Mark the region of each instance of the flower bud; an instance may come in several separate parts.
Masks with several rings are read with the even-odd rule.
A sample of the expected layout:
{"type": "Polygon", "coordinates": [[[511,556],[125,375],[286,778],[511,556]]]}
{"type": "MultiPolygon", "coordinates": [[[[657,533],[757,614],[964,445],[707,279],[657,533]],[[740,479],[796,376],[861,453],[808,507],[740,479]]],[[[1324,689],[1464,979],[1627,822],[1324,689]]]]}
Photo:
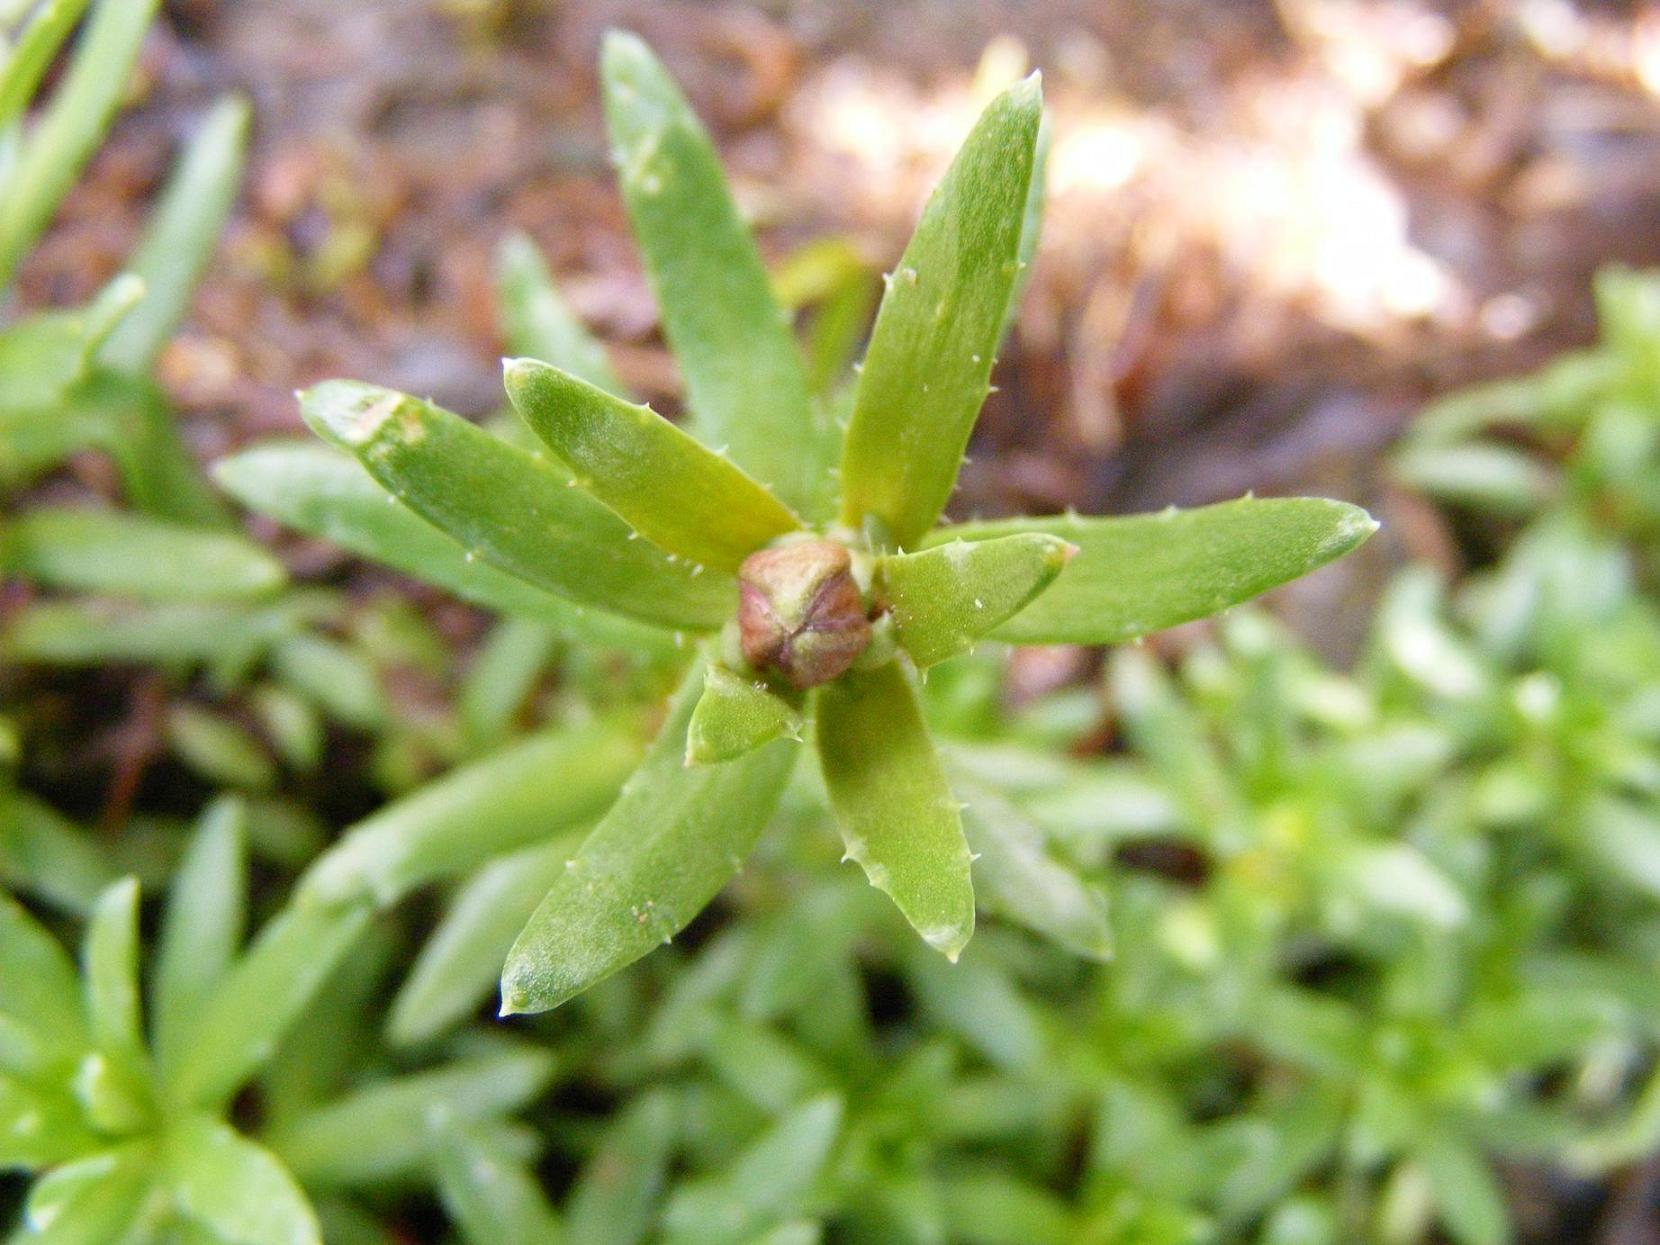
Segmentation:
{"type": "Polygon", "coordinates": [[[740,568],[739,636],[744,657],[758,670],[775,671],[796,688],[807,688],[830,681],[846,671],[867,645],[872,634],[862,594],[853,576],[849,551],[841,543],[825,540],[811,540],[763,550],[748,557],[740,568]]]}

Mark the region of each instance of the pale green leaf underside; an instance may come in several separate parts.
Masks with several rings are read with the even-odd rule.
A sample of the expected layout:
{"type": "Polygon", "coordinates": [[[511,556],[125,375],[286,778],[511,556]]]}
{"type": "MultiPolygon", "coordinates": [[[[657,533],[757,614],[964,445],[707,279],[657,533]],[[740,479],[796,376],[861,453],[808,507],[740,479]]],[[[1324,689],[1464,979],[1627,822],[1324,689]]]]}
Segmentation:
{"type": "Polygon", "coordinates": [[[618,31],[606,38],[602,58],[604,100],[622,192],[661,310],[665,333],[686,380],[693,429],[708,446],[727,449],[735,462],[809,520],[827,517],[835,428],[813,408],[800,355],[786,318],[773,297],[762,261],[729,193],[714,148],[677,87],[641,39],[618,31]]]}
{"type": "Polygon", "coordinates": [[[895,272],[890,276],[860,376],[842,464],[842,522],[856,529],[875,518],[881,537],[899,548],[911,547],[933,526],[955,487],[960,462],[985,395],[1018,268],[1018,255],[1041,108],[1041,92],[1035,77],[1005,92],[987,108],[932,196],[895,272]]]}
{"type": "Polygon", "coordinates": [[[428,403],[377,387],[333,380],[304,393],[301,410],[315,432],[352,453],[384,488],[474,555],[538,587],[577,602],[671,628],[714,629],[730,614],[736,589],[731,578],[718,573],[698,574],[690,564],[676,563],[649,543],[634,538],[626,523],[575,487],[554,464],[514,447],[474,425],[428,403]]]}
{"type": "Polygon", "coordinates": [[[381,563],[487,609],[547,623],[561,633],[592,643],[636,649],[663,649],[673,642],[661,629],[586,607],[542,590],[477,558],[469,559],[464,548],[391,495],[353,459],[322,445],[273,443],[252,448],[215,463],[214,479],[243,505],[305,533],[326,539],[356,554],[381,563]]]}
{"type": "Polygon", "coordinates": [[[876,595],[894,619],[896,637],[920,669],[969,651],[978,640],[1021,611],[1056,579],[1072,554],[1072,547],[1061,539],[1039,533],[1027,533],[980,542],[954,541],[920,553],[884,556],[877,561],[876,595]]]}
{"type": "Polygon", "coordinates": [[[645,406],[630,404],[554,367],[528,358],[505,363],[505,389],[522,418],[573,474],[577,484],[658,547],[699,566],[734,572],[749,554],[801,526],[797,517],[739,468],[645,406]]]}
{"type": "Polygon", "coordinates": [[[287,576],[281,564],[261,547],[239,534],[202,528],[133,514],[81,507],[43,507],[14,518],[0,537],[0,569],[48,586],[98,593],[111,593],[164,601],[239,599],[269,594],[284,584],[287,576]]]}
{"type": "Polygon", "coordinates": [[[800,739],[803,722],[799,709],[758,680],[740,675],[719,664],[708,666],[704,688],[689,723],[685,759],[688,765],[713,764],[733,760],[779,738],[800,739]]]}
{"type": "Polygon", "coordinates": [[[1329,563],[1363,543],[1378,526],[1363,510],[1345,503],[1318,498],[1244,499],[1198,508],[1112,518],[1057,516],[949,525],[928,538],[931,547],[956,539],[976,541],[1035,531],[1056,536],[1078,547],[1078,553],[1038,599],[992,633],[994,638],[1016,644],[1114,644],[1222,611],[1329,563]]]}
{"type": "Polygon", "coordinates": [[[690,671],[654,744],[616,803],[584,843],[524,929],[509,956],[502,980],[503,1014],[547,1010],[641,957],[686,926],[741,866],[775,807],[795,757],[795,743],[778,741],[725,765],[687,768],[684,763],[686,729],[704,682],[701,664],[690,671]]]}
{"type": "Polygon", "coordinates": [[[926,942],[955,960],[974,930],[974,903],[969,850],[965,841],[957,802],[948,786],[911,685],[899,662],[890,662],[870,672],[853,671],[818,690],[817,733],[824,778],[849,857],[862,867],[872,884],[887,893],[926,942]]]}

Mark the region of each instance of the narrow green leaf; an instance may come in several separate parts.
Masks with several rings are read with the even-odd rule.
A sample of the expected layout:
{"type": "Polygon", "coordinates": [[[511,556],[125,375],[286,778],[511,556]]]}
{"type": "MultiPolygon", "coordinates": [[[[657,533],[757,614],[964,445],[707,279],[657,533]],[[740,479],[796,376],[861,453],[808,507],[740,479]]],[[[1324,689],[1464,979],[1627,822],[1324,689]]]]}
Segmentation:
{"type": "Polygon", "coordinates": [[[611,32],[602,51],[603,94],[621,188],[660,305],[665,334],[685,376],[694,429],[707,446],[726,447],[735,462],[809,520],[827,516],[835,427],[817,415],[811,402],[801,357],[783,314],[773,298],[763,264],[727,188],[714,147],[677,87],[644,42],[632,34],[611,32]]]}
{"type": "Polygon", "coordinates": [[[505,389],[522,418],[573,472],[576,483],[662,549],[697,564],[734,572],[747,556],[778,537],[801,528],[800,521],[767,491],[732,463],[645,406],[632,405],[551,366],[528,358],[505,362],[505,389]]]}
{"type": "Polygon", "coordinates": [[[71,666],[95,666],[111,663],[138,662],[190,666],[211,662],[243,667],[255,660],[276,640],[326,612],[323,599],[315,596],[285,597],[280,604],[260,609],[209,604],[174,604],[144,607],[106,601],[74,601],[41,603],[18,612],[0,634],[0,657],[17,663],[34,662],[71,666]]]}
{"type": "Polygon", "coordinates": [[[726,574],[698,574],[692,564],[672,562],[650,543],[636,539],[627,524],[579,490],[553,464],[518,449],[438,407],[386,390],[352,382],[329,381],[302,395],[302,412],[318,434],[352,453],[386,489],[469,551],[535,586],[582,603],[667,627],[696,630],[717,628],[732,611],[736,588],[726,574]]]}
{"type": "Polygon", "coordinates": [[[999,96],[985,111],[932,196],[896,271],[890,276],[863,365],[842,464],[842,521],[856,530],[874,518],[881,539],[899,548],[913,547],[934,524],[955,487],[959,465],[985,396],[1019,264],[1019,247],[1042,105],[1036,75],[999,96]]]}
{"type": "Polygon", "coordinates": [[[1022,610],[1054,581],[1076,550],[1065,541],[1037,532],[980,542],[954,541],[917,554],[890,555],[878,559],[875,590],[879,602],[891,611],[897,639],[920,669],[969,651],[976,642],[1022,610]]]}
{"type": "Polygon", "coordinates": [[[1052,939],[1075,954],[1101,961],[1111,956],[1111,931],[1104,894],[1050,855],[1046,848],[1044,831],[1012,803],[953,768],[952,785],[966,802],[962,813],[965,836],[974,857],[975,888],[982,907],[1020,923],[1052,939]]]}
{"type": "Polygon", "coordinates": [[[124,273],[111,280],[90,303],[79,309],[36,314],[0,331],[0,374],[7,377],[7,386],[0,393],[0,414],[14,417],[0,425],[7,437],[0,445],[26,452],[33,422],[67,425],[74,432],[59,442],[65,453],[81,447],[83,440],[96,440],[103,435],[104,421],[84,417],[78,401],[66,412],[67,394],[86,378],[93,353],[119,321],[142,300],[144,289],[141,279],[124,273]]]}
{"type": "Polygon", "coordinates": [[[580,842],[581,834],[567,835],[507,854],[479,869],[456,894],[417,956],[391,1007],[387,1028],[388,1040],[401,1046],[425,1041],[465,1020],[496,990],[503,965],[518,934],[566,866],[580,842]]]}
{"type": "Polygon", "coordinates": [[[192,1115],[168,1127],[163,1164],[180,1213],[204,1227],[226,1245],[322,1245],[317,1219],[299,1186],[273,1154],[222,1123],[207,1116],[192,1115]]]}
{"type": "Polygon", "coordinates": [[[361,731],[375,732],[384,728],[393,716],[390,701],[374,663],[364,651],[312,632],[300,632],[282,638],[272,649],[271,660],[273,671],[286,687],[307,699],[331,717],[361,731]]]}
{"type": "Polygon", "coordinates": [[[62,946],[15,901],[0,892],[0,1014],[36,1034],[68,1060],[86,1048],[90,1038],[83,1008],[81,987],[73,962],[62,946]]]}
{"type": "Polygon", "coordinates": [[[630,395],[610,364],[603,346],[591,335],[562,297],[539,250],[528,236],[517,231],[503,238],[495,253],[495,284],[504,335],[510,354],[539,359],[623,399],[630,395]]]}
{"type": "Polygon", "coordinates": [[[534,619],[506,618],[493,628],[475,651],[457,698],[457,710],[469,748],[478,752],[508,740],[559,649],[559,637],[556,630],[534,619]]]}
{"type": "Polygon", "coordinates": [[[703,685],[701,664],[690,671],[654,744],[615,804],[585,842],[531,918],[510,953],[502,979],[503,1015],[550,1009],[648,953],[685,927],[741,867],[780,797],[795,757],[795,744],[780,740],[726,765],[688,768],[684,765],[686,729],[703,685]]]}
{"type": "Polygon", "coordinates": [[[278,777],[276,765],[260,741],[229,717],[194,704],[179,703],[166,710],[164,733],[171,751],[192,770],[215,785],[232,787],[254,792],[266,792],[274,787],[278,777]]]}
{"type": "Polygon", "coordinates": [[[652,651],[672,646],[672,639],[659,629],[583,607],[541,590],[478,559],[469,559],[461,546],[386,492],[356,461],[323,445],[270,443],[216,462],[214,479],[241,504],[303,532],[323,538],[365,558],[390,567],[485,608],[546,623],[560,633],[594,643],[652,651]]]}
{"type": "Polygon", "coordinates": [[[288,1028],[300,1017],[318,989],[367,925],[371,910],[365,904],[333,906],[294,903],[265,925],[247,953],[227,975],[203,1008],[169,1078],[169,1098],[177,1103],[215,1109],[268,1059],[288,1028]]]}
{"type": "Polygon", "coordinates": [[[22,792],[0,787],[0,881],[15,889],[28,892],[42,900],[77,914],[88,911],[100,893],[118,877],[105,846],[59,814],[53,807],[22,792]]]}
{"type": "Polygon", "coordinates": [[[157,946],[151,997],[153,1042],[164,1077],[186,1032],[230,967],[242,940],[247,907],[247,806],[236,797],[220,797],[203,812],[190,845],[173,878],[157,946]]]}
{"type": "Polygon", "coordinates": [[[719,664],[711,663],[707,668],[703,691],[688,725],[685,758],[687,766],[728,762],[782,737],[800,742],[803,720],[797,707],[760,681],[740,675],[719,664]]]}
{"type": "Polygon", "coordinates": [[[818,741],[824,777],[849,858],[861,865],[872,885],[888,894],[926,942],[955,961],[974,928],[974,899],[970,873],[970,853],[964,838],[958,803],[947,784],[910,683],[898,663],[892,662],[868,672],[853,671],[818,692],[818,741]]]}
{"type": "Polygon", "coordinates": [[[314,864],[300,883],[300,895],[307,901],[331,903],[362,898],[389,906],[410,890],[435,879],[465,873],[490,858],[541,839],[599,815],[611,804],[641,751],[631,724],[598,721],[530,738],[451,773],[363,820],[314,864]]]}
{"type": "Polygon", "coordinates": [[[115,460],[127,498],[137,508],[158,517],[207,526],[225,526],[230,522],[224,505],[208,484],[184,440],[167,399],[152,379],[98,370],[72,396],[80,417],[92,420],[104,430],[102,446],[115,460]]]}
{"type": "Polygon", "coordinates": [[[0,569],[47,586],[99,593],[111,593],[164,601],[236,600],[269,594],[282,586],[287,578],[283,565],[258,545],[239,534],[209,530],[134,514],[80,507],[46,507],[28,511],[11,522],[0,538],[0,569]]]}
{"type": "Polygon", "coordinates": [[[171,176],[126,267],[145,282],[145,297],[135,310],[124,318],[97,353],[101,365],[130,374],[147,374],[186,312],[195,286],[211,258],[231,212],[242,181],[250,117],[249,103],[238,96],[220,99],[203,120],[171,176]]]}
{"type": "Polygon", "coordinates": [[[31,249],[100,142],[124,96],[146,32],[160,0],[99,0],[79,39],[68,71],[39,120],[27,136],[0,200],[0,290],[9,285],[19,262],[31,249]]]}
{"type": "Polygon", "coordinates": [[[958,524],[941,529],[927,540],[930,547],[956,539],[979,541],[1021,533],[1044,532],[1076,545],[1079,551],[1048,591],[994,633],[994,638],[1020,644],[1113,644],[1216,613],[1321,567],[1362,544],[1378,526],[1363,510],[1345,503],[1320,499],[1246,499],[1198,508],[1116,518],[1063,516],[958,524]]]}
{"type": "Polygon", "coordinates": [[[68,1092],[41,1083],[59,1080],[79,1052],[52,1050],[41,1046],[16,1068],[17,1079],[0,1074],[0,1170],[36,1171],[73,1160],[97,1149],[106,1142],[89,1126],[83,1107],[68,1092]]]}
{"type": "Polygon", "coordinates": [[[337,1186],[384,1180],[422,1166],[447,1127],[480,1121],[518,1109],[541,1093],[555,1070],[552,1054],[540,1049],[519,1047],[457,1061],[440,1069],[376,1082],[278,1127],[269,1140],[294,1173],[309,1186],[337,1186]]]}
{"type": "Polygon", "coordinates": [[[683,1184],[673,1195],[664,1211],[664,1225],[671,1236],[682,1233],[695,1239],[739,1240],[764,1228],[780,1217],[799,1210],[830,1156],[841,1127],[843,1108],[839,1097],[828,1094],[804,1103],[782,1116],[722,1172],[683,1184]]]}
{"type": "Polygon", "coordinates": [[[144,1045],[138,984],[138,885],[135,879],[125,878],[108,888],[93,907],[83,943],[83,966],[88,1014],[93,1040],[104,1051],[134,1065],[142,1063],[144,1045]]]}
{"type": "Polygon", "coordinates": [[[29,23],[18,36],[8,55],[0,52],[0,130],[6,129],[23,114],[54,58],[85,10],[88,0],[46,0],[36,11],[29,23]]]}
{"type": "Polygon", "coordinates": [[[610,1122],[597,1148],[579,1173],[567,1205],[567,1245],[638,1245],[645,1240],[661,1199],[677,1138],[676,1101],[664,1090],[656,1090],[634,1100],[610,1122]]]}
{"type": "Polygon", "coordinates": [[[564,1239],[554,1212],[535,1177],[520,1160],[484,1130],[476,1127],[455,1129],[445,1134],[436,1149],[435,1176],[443,1205],[470,1245],[554,1245],[564,1239]]]}
{"type": "Polygon", "coordinates": [[[1430,1129],[1416,1140],[1417,1157],[1429,1179],[1441,1221],[1451,1239],[1461,1245],[1504,1245],[1513,1238],[1504,1196],[1489,1165],[1472,1142],[1441,1127],[1430,1129]]]}

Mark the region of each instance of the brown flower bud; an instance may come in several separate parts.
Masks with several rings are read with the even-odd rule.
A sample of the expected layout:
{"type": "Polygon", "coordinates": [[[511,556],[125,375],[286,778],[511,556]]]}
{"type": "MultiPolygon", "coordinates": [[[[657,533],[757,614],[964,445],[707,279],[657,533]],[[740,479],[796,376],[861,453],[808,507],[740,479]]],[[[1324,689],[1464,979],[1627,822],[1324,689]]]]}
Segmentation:
{"type": "Polygon", "coordinates": [[[744,657],[758,670],[775,671],[797,688],[807,688],[830,681],[846,671],[867,645],[872,634],[862,595],[853,576],[849,551],[841,543],[825,540],[811,540],[763,550],[748,557],[740,568],[739,636],[744,657]]]}

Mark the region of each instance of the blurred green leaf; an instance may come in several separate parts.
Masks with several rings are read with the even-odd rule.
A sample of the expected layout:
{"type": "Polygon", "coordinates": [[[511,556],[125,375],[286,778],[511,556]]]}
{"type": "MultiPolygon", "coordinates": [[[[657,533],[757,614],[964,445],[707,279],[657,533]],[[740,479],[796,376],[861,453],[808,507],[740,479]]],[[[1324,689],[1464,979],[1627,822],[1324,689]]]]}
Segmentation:
{"type": "Polygon", "coordinates": [[[554,1245],[564,1239],[557,1218],[531,1171],[477,1126],[450,1130],[437,1145],[435,1167],[442,1202],[471,1245],[554,1245]]]}
{"type": "Polygon", "coordinates": [[[241,1136],[226,1125],[203,1115],[189,1115],[169,1126],[164,1144],[165,1176],[182,1214],[206,1228],[227,1245],[321,1245],[322,1238],[316,1218],[297,1182],[268,1150],[241,1136]]]}
{"type": "Polygon", "coordinates": [[[42,507],[16,517],[0,537],[0,569],[48,586],[91,592],[121,594],[162,601],[231,600],[268,595],[287,582],[283,565],[259,546],[241,536],[137,515],[78,507],[42,507]]]}

